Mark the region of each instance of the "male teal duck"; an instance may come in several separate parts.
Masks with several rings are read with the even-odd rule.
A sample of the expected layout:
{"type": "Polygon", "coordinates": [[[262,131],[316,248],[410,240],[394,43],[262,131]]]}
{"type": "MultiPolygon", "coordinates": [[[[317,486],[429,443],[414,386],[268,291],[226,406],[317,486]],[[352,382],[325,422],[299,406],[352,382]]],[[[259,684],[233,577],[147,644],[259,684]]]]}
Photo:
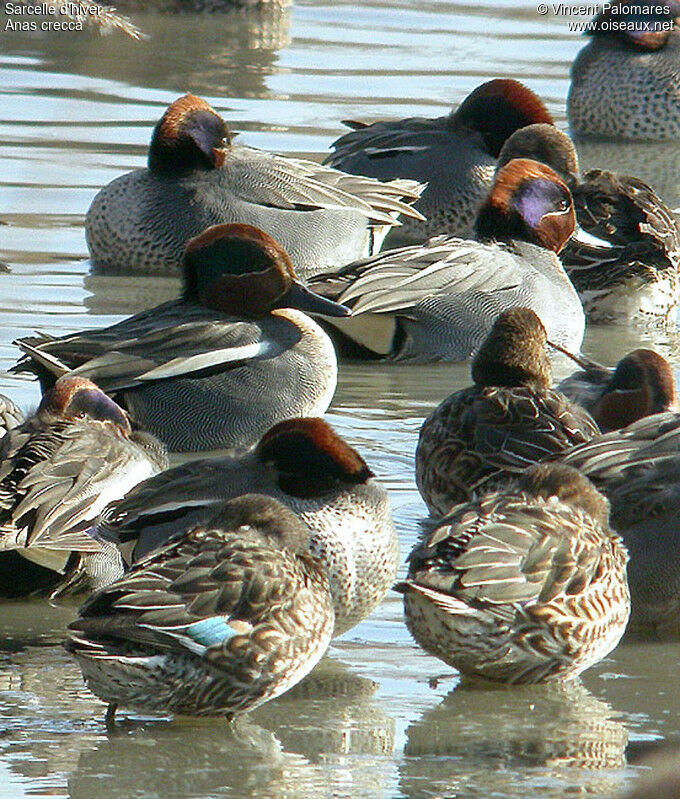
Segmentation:
{"type": "Polygon", "coordinates": [[[398,223],[398,215],[421,217],[410,205],[423,188],[412,181],[395,181],[388,183],[348,175],[313,162],[274,155],[232,142],[228,128],[219,115],[203,100],[187,93],[172,104],[155,127],[149,151],[148,168],[132,171],[112,181],[96,195],[87,213],[85,223],[87,242],[94,264],[105,269],[152,273],[179,272],[185,243],[211,225],[238,222],[254,225],[277,239],[290,254],[302,278],[378,251],[388,229],[398,223]]]}
{"type": "Polygon", "coordinates": [[[417,486],[432,515],[444,515],[454,503],[464,502],[523,471],[527,467],[569,447],[589,440],[600,432],[597,425],[587,412],[550,387],[552,371],[546,350],[547,338],[544,326],[534,312],[526,308],[515,308],[501,313],[472,363],[473,386],[456,392],[443,401],[426,419],[421,429],[415,459],[417,486]]]}
{"type": "Polygon", "coordinates": [[[410,553],[408,578],[396,587],[403,593],[407,626],[418,643],[428,652],[460,671],[465,676],[509,683],[533,683],[571,678],[601,660],[619,643],[630,615],[630,599],[626,576],[627,552],[620,538],[609,526],[609,503],[578,470],[556,464],[538,464],[529,469],[515,484],[454,508],[410,553]]]}
{"type": "Polygon", "coordinates": [[[67,648],[77,659],[89,688],[110,706],[106,719],[112,721],[118,704],[137,710],[192,715],[225,715],[231,719],[283,693],[309,673],[327,649],[333,628],[333,611],[326,572],[308,553],[309,530],[292,512],[271,498],[251,494],[214,506],[205,521],[177,529],[178,536],[140,562],[123,578],[92,595],[80,610],[79,618],[71,624],[67,648]]]}
{"type": "Polygon", "coordinates": [[[673,369],[667,360],[653,350],[637,349],[623,357],[613,369],[579,358],[584,368],[561,381],[556,389],[590,412],[602,432],[619,429],[647,416],[668,411],[678,411],[673,369]]]}
{"type": "Polygon", "coordinates": [[[66,375],[58,380],[43,398],[36,412],[5,435],[0,444],[0,596],[14,597],[45,590],[58,591],[83,581],[90,586],[111,580],[121,565],[115,546],[103,546],[86,533],[86,529],[109,502],[122,496],[140,481],[157,473],[169,465],[165,448],[152,436],[132,429],[127,414],[92,382],[81,377],[66,375]]]}
{"type": "Polygon", "coordinates": [[[622,537],[630,553],[629,577],[632,605],[630,629],[640,634],[676,638],[680,638],[680,550],[678,532],[680,510],[680,414],[666,413],[646,417],[625,428],[598,437],[559,456],[559,462],[580,469],[611,502],[611,523],[622,537]]]}
{"type": "Polygon", "coordinates": [[[575,220],[569,189],[554,171],[547,166],[527,159],[515,159],[498,172],[489,196],[476,215],[477,241],[438,237],[424,245],[392,250],[312,280],[309,285],[316,291],[352,308],[352,316],[346,320],[328,319],[326,325],[341,353],[354,357],[403,361],[451,361],[467,359],[476,351],[501,311],[514,306],[528,306],[541,318],[551,340],[574,352],[580,350],[585,323],[582,305],[557,255],[573,232],[575,220]]]}
{"type": "Polygon", "coordinates": [[[590,322],[633,321],[652,322],[676,320],[680,290],[680,229],[672,211],[648,184],[634,177],[619,175],[605,170],[593,169],[580,176],[577,154],[571,139],[552,125],[538,124],[521,129],[508,138],[499,155],[498,168],[516,158],[530,158],[548,165],[564,180],[572,194],[578,228],[560,252],[560,259],[578,293],[590,322]]]}
{"type": "Polygon", "coordinates": [[[421,243],[431,236],[444,234],[466,237],[472,236],[477,208],[487,194],[496,159],[505,139],[514,131],[532,123],[552,123],[552,118],[541,100],[523,84],[511,79],[494,79],[477,87],[459,107],[446,116],[432,119],[418,117],[370,124],[345,121],[353,130],[339,138],[331,146],[336,151],[326,159],[327,163],[345,172],[386,180],[408,178],[428,184],[415,206],[426,219],[405,218],[403,226],[390,232],[387,243],[391,246],[421,243]]]}
{"type": "Polygon", "coordinates": [[[253,450],[237,455],[188,462],[145,481],[123,499],[113,503],[103,512],[98,524],[96,537],[117,543],[134,563],[173,535],[177,528],[199,520],[219,502],[250,492],[271,496],[293,510],[311,530],[310,552],[327,567],[335,613],[334,636],[343,633],[367,616],[383,598],[393,583],[398,565],[399,543],[392,520],[387,492],[376,480],[363,458],[322,419],[291,419],[279,423],[266,433],[253,450]]]}
{"type": "Polygon", "coordinates": [[[76,375],[90,378],[125,407],[133,421],[165,442],[173,450],[187,451],[251,447],[274,423],[293,416],[316,416],[326,411],[336,387],[337,362],[331,341],[303,311],[347,315],[348,309],[310,293],[296,278],[291,260],[281,245],[265,233],[247,224],[213,226],[188,243],[184,260],[184,288],[182,296],[102,330],[85,331],[60,338],[34,337],[16,342],[28,355],[14,369],[38,373],[44,386],[49,386],[59,373],[72,369],[76,375]]]}
{"type": "Polygon", "coordinates": [[[656,4],[631,4],[624,0],[615,0],[609,7],[594,18],[587,33],[594,38],[579,53],[571,69],[571,84],[567,100],[567,114],[572,130],[579,133],[633,140],[667,140],[680,138],[680,34],[677,23],[680,13],[680,1],[669,0],[656,4]]]}

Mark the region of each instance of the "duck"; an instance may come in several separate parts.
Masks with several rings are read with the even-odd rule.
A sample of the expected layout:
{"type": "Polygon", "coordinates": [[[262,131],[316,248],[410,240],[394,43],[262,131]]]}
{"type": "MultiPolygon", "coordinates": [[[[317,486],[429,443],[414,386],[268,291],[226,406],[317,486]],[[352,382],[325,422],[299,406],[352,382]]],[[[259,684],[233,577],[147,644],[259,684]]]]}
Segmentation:
{"type": "Polygon", "coordinates": [[[23,412],[10,397],[0,394],[0,441],[7,432],[25,421],[25,415],[23,412]]]}
{"type": "Polygon", "coordinates": [[[680,2],[673,0],[656,5],[631,5],[622,0],[614,0],[607,8],[595,17],[589,25],[587,34],[593,38],[578,54],[571,68],[571,83],[567,99],[567,118],[572,129],[575,133],[628,140],[676,140],[680,138],[680,32],[678,25],[680,2]]]}
{"type": "Polygon", "coordinates": [[[91,595],[81,607],[77,620],[70,624],[67,647],[78,663],[90,690],[108,704],[106,723],[113,724],[118,705],[136,710],[196,716],[222,715],[230,721],[288,690],[310,672],[326,651],[333,631],[333,608],[325,569],[308,554],[309,529],[286,507],[269,497],[248,494],[214,506],[204,522],[190,524],[173,539],[134,566],[128,574],[91,595]]]}
{"type": "MultiPolygon", "coordinates": [[[[575,468],[588,477],[611,504],[611,522],[622,538],[630,554],[628,574],[632,606],[629,633],[645,638],[678,640],[680,636],[680,565],[677,518],[680,513],[680,496],[678,476],[680,472],[680,413],[666,412],[645,417],[624,428],[595,437],[591,441],[572,448],[556,456],[560,463],[575,468]]],[[[621,404],[628,402],[627,398],[619,397],[621,404]]]]}
{"type": "Polygon", "coordinates": [[[0,596],[17,597],[48,591],[63,593],[66,588],[92,588],[116,572],[120,558],[112,545],[101,546],[85,530],[110,501],[121,497],[138,482],[168,467],[167,451],[158,440],[142,431],[133,429],[126,413],[91,381],[77,376],[65,375],[45,394],[35,412],[5,435],[0,444],[0,596]]]}
{"type": "Polygon", "coordinates": [[[337,361],[331,340],[303,310],[346,315],[347,308],[313,294],[298,281],[287,251],[268,234],[247,224],[213,225],[187,244],[184,260],[184,284],[181,296],[103,329],[84,331],[59,338],[35,336],[15,342],[27,356],[13,368],[38,374],[44,387],[49,387],[60,373],[67,371],[92,380],[124,407],[135,424],[158,437],[173,451],[199,451],[219,449],[248,449],[276,422],[294,416],[317,416],[324,413],[331,401],[337,381],[337,361]]]}
{"type": "Polygon", "coordinates": [[[597,363],[580,358],[583,369],[573,373],[558,384],[557,390],[584,408],[593,416],[602,432],[620,429],[646,416],[671,411],[680,411],[677,401],[674,373],[671,364],[662,356],[653,350],[640,348],[625,355],[613,369],[604,367],[597,363]]]}
{"type": "Polygon", "coordinates": [[[507,310],[500,314],[472,363],[473,386],[455,392],[437,406],[425,420],[421,428],[415,456],[416,485],[431,514],[442,517],[456,503],[469,501],[479,494],[508,481],[528,467],[574,445],[588,441],[601,432],[589,413],[551,388],[552,370],[547,348],[548,341],[545,328],[532,309],[520,307],[507,310]]]}
{"type": "Polygon", "coordinates": [[[100,190],[93,200],[85,217],[86,240],[92,260],[97,270],[154,274],[180,273],[185,243],[209,226],[222,223],[246,223],[258,227],[282,243],[293,260],[302,278],[378,251],[389,228],[399,224],[398,215],[422,217],[410,204],[418,197],[423,187],[409,180],[386,182],[354,177],[310,161],[284,157],[234,143],[227,125],[205,100],[188,93],[171,104],[153,130],[147,167],[122,175],[100,190]]]}
{"type": "Polygon", "coordinates": [[[568,187],[550,167],[528,159],[515,159],[500,169],[487,199],[477,213],[476,241],[436,236],[426,244],[386,251],[370,259],[357,261],[336,272],[315,277],[308,285],[320,294],[351,307],[351,318],[322,320],[342,357],[408,362],[460,361],[470,358],[479,347],[501,311],[514,306],[530,306],[540,318],[551,340],[576,353],[580,349],[586,325],[581,302],[557,255],[575,229],[574,212],[568,187]]]}
{"type": "Polygon", "coordinates": [[[553,119],[541,99],[531,90],[517,80],[496,78],[480,85],[454,110],[445,116],[434,118],[413,118],[367,123],[344,121],[352,130],[339,138],[330,146],[334,151],[324,162],[345,172],[385,180],[408,178],[428,185],[414,205],[426,219],[404,218],[402,226],[389,232],[386,244],[392,248],[422,243],[435,235],[443,234],[469,238],[473,233],[477,208],[485,198],[493,175],[496,159],[505,139],[516,130],[532,123],[552,123],[553,119]]]}
{"type": "Polygon", "coordinates": [[[578,227],[558,255],[581,299],[588,321],[593,323],[674,322],[677,314],[680,289],[680,230],[673,212],[650,185],[637,178],[601,169],[592,169],[580,176],[578,159],[573,142],[565,133],[545,123],[528,126],[512,134],[505,143],[499,155],[497,169],[516,158],[530,158],[546,164],[556,171],[571,191],[578,227]]]}
{"type": "Polygon", "coordinates": [[[406,624],[416,641],[424,650],[457,669],[464,677],[514,684],[569,680],[602,659],[616,647],[627,626],[631,604],[626,575],[628,555],[620,537],[609,524],[609,503],[583,475],[573,468],[554,463],[534,465],[509,486],[456,507],[425,534],[409,556],[408,578],[395,586],[403,595],[406,624]]]}
{"type": "Polygon", "coordinates": [[[328,423],[319,418],[296,418],[279,422],[265,434],[254,449],[241,454],[190,461],[142,482],[122,499],[111,503],[102,513],[93,534],[99,541],[115,543],[125,553],[126,562],[135,563],[174,534],[178,527],[202,518],[217,503],[250,492],[271,496],[292,510],[311,530],[310,553],[327,567],[335,615],[334,636],[342,634],[369,615],[384,597],[394,581],[399,561],[399,543],[392,519],[387,493],[359,453],[338,435],[328,423]]]}

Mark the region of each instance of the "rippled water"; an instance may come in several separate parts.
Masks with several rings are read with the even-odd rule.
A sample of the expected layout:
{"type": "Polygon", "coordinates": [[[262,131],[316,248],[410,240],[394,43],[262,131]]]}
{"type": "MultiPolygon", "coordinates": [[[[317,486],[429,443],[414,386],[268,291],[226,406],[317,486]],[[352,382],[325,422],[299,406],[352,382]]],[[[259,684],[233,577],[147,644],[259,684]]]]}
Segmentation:
{"type": "MultiPolygon", "coordinates": [[[[528,2],[383,2],[299,2],[282,13],[240,12],[204,17],[132,13],[150,39],[139,44],[114,36],[7,31],[0,14],[0,257],[12,270],[0,276],[0,369],[10,366],[18,355],[10,341],[37,328],[55,334],[108,323],[175,291],[175,281],[90,275],[82,227],[84,214],[97,189],[124,171],[144,164],[150,129],[168,103],[188,89],[208,99],[249,144],[272,150],[321,156],[345,119],[444,114],[485,78],[517,76],[542,95],[562,126],[570,63],[582,43],[561,18],[539,16],[528,2]]],[[[402,624],[401,599],[391,595],[372,617],[334,643],[328,659],[299,688],[255,712],[233,731],[220,721],[174,721],[129,717],[115,736],[105,733],[102,704],[91,696],[58,641],[75,608],[36,602],[0,605],[0,796],[145,797],[514,797],[613,796],[634,777],[640,756],[661,742],[680,743],[679,645],[627,643],[569,688],[460,690],[454,673],[416,648],[402,624]]],[[[405,558],[426,512],[414,487],[412,458],[420,423],[436,402],[468,381],[467,365],[382,368],[344,365],[329,420],[363,452],[390,491],[405,558]]],[[[582,166],[609,165],[653,181],[673,205],[679,205],[680,151],[668,146],[582,144],[582,166]]],[[[679,363],[677,343],[664,333],[593,327],[583,349],[608,362],[642,342],[652,343],[679,363]]],[[[26,407],[39,398],[35,384],[0,374],[0,388],[26,407]]]]}

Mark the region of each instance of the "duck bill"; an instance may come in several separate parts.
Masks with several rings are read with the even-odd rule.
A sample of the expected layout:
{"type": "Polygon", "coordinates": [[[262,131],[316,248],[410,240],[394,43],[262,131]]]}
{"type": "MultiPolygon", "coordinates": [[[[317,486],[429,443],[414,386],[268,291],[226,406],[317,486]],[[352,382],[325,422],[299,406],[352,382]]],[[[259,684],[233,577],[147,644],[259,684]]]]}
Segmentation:
{"type": "Polygon", "coordinates": [[[548,340],[548,345],[552,348],[568,357],[584,370],[588,372],[596,370],[607,371],[606,367],[592,360],[591,360],[580,354],[576,354],[572,353],[560,345],[548,340]]]}
{"type": "Polygon", "coordinates": [[[351,315],[351,310],[345,306],[323,297],[315,293],[300,283],[296,281],[279,301],[279,307],[286,307],[295,309],[313,314],[317,314],[334,317],[345,317],[351,315]]]}

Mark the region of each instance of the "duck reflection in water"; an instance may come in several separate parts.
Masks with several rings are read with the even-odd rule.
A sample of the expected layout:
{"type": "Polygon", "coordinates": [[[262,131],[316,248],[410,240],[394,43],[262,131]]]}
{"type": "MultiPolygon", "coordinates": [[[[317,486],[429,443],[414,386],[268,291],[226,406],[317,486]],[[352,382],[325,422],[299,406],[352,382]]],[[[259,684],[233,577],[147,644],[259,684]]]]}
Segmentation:
{"type": "Polygon", "coordinates": [[[499,687],[460,686],[449,693],[439,705],[428,710],[406,729],[405,756],[400,766],[400,789],[410,799],[423,799],[432,795],[457,797],[501,795],[554,797],[562,799],[574,784],[587,785],[587,796],[611,796],[620,785],[620,770],[625,764],[625,752],[628,736],[625,726],[615,719],[612,707],[592,695],[578,679],[566,683],[535,686],[515,686],[511,689],[499,687]]]}
{"type": "Polygon", "coordinates": [[[387,796],[394,778],[394,721],[375,700],[376,682],[353,674],[344,663],[327,657],[314,672],[286,695],[254,711],[247,719],[241,719],[234,727],[193,719],[153,724],[130,719],[120,728],[124,734],[112,735],[82,749],[78,763],[68,780],[71,799],[89,799],[99,793],[103,773],[109,775],[110,799],[126,799],[137,794],[151,797],[224,796],[265,797],[284,796],[288,799],[334,796],[350,797],[387,796]],[[149,750],[153,746],[154,769],[149,771],[149,750]]]}

